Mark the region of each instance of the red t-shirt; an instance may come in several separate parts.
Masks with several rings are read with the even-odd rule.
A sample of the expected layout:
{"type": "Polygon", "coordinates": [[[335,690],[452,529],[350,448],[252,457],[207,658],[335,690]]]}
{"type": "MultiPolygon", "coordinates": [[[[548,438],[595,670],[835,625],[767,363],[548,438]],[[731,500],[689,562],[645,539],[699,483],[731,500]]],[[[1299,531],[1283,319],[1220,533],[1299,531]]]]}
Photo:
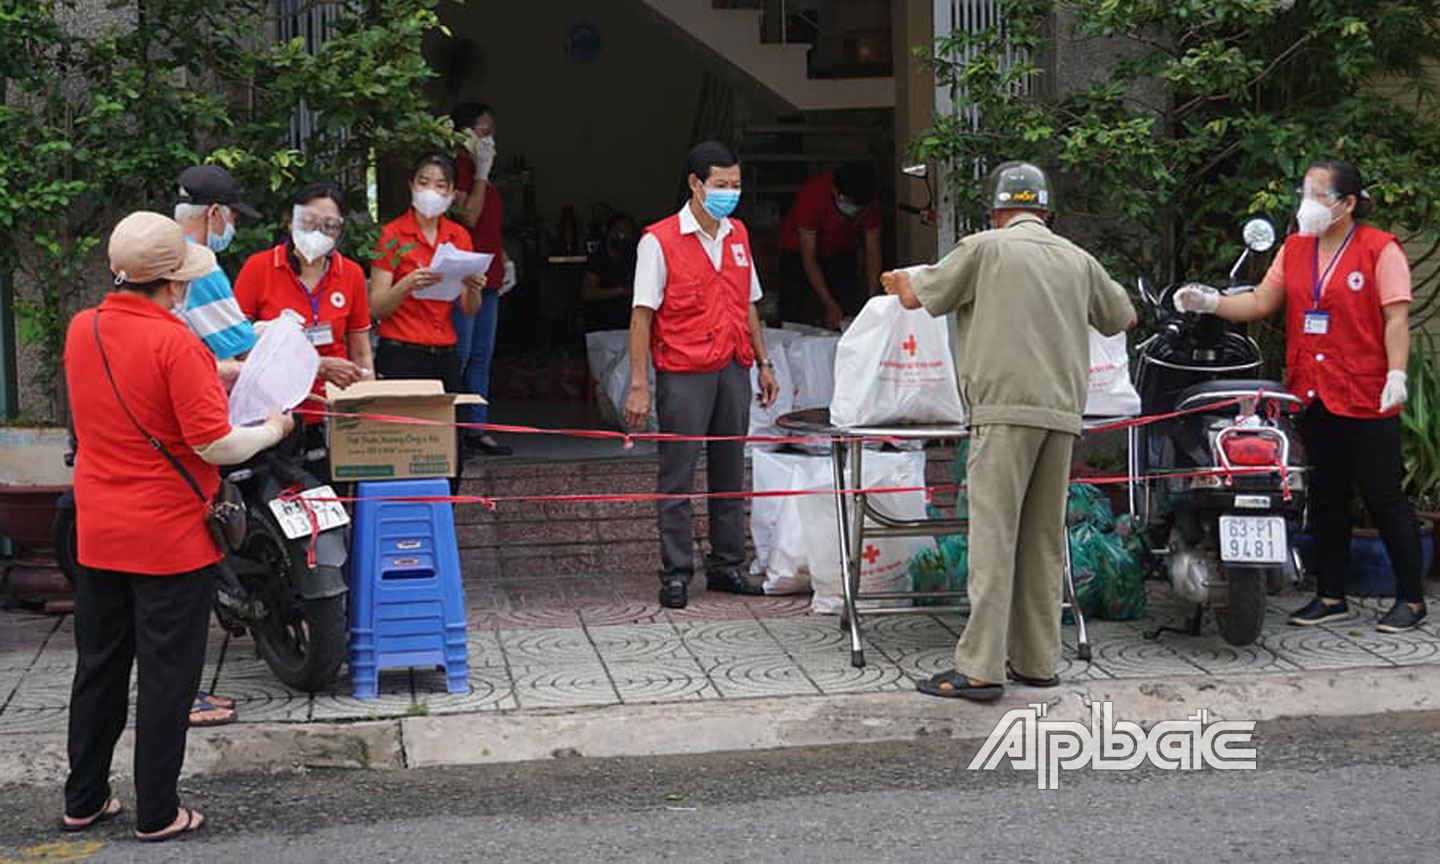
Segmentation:
{"type": "MultiPolygon", "coordinates": [[[[313,293],[300,280],[289,259],[288,244],[254,254],[245,263],[234,283],[234,293],[244,316],[253,321],[272,320],[288,309],[300,314],[308,327],[330,325],[332,343],[315,347],[319,355],[349,359],[348,334],[369,331],[370,317],[366,278],[361,266],[336,252],[329,255],[329,265],[313,293]]],[[[313,392],[323,396],[325,383],[317,378],[313,392]]]]}
{"type": "Polygon", "coordinates": [[[142,296],[114,292],[98,306],[101,340],[124,403],[147,433],[158,439],[195,479],[206,499],[202,501],[162,454],[153,449],[125,415],[106,376],[94,335],[95,308],[82,311],[71,322],[65,347],[65,371],[74,428],[78,443],[74,480],[79,562],[88,568],[152,575],[184,574],[216,563],[221,557],[204,524],[209,502],[219,485],[219,472],[193,452],[230,433],[227,399],[218,376],[215,358],[179,318],[142,296]]]}
{"type": "MultiPolygon", "coordinates": [[[[372,267],[392,273],[394,282],[398,282],[414,270],[427,268],[439,245],[447,242],[464,251],[473,251],[469,233],[464,226],[445,217],[440,217],[435,244],[429,243],[422,232],[412,207],[405,214],[384,226],[372,260],[372,267]]],[[[380,319],[378,330],[380,337],[421,346],[446,347],[455,345],[457,341],[450,313],[455,302],[417,299],[407,295],[396,310],[387,317],[380,319]]]]}
{"type": "MultiPolygon", "coordinates": [[[[486,274],[486,288],[500,288],[503,281],[502,233],[503,217],[503,199],[492,183],[485,183],[485,203],[480,216],[475,225],[470,227],[470,234],[474,251],[496,255],[486,274]]],[[[476,180],[474,163],[468,153],[463,151],[457,158],[457,178],[456,189],[468,195],[473,191],[476,180]]]]}
{"type": "Polygon", "coordinates": [[[879,228],[881,224],[881,209],[878,200],[870,202],[855,218],[846,217],[836,206],[834,187],[834,175],[832,171],[810,178],[798,193],[781,229],[781,246],[784,251],[800,252],[800,230],[817,233],[817,256],[824,259],[838,253],[856,249],[860,232],[879,228]]]}

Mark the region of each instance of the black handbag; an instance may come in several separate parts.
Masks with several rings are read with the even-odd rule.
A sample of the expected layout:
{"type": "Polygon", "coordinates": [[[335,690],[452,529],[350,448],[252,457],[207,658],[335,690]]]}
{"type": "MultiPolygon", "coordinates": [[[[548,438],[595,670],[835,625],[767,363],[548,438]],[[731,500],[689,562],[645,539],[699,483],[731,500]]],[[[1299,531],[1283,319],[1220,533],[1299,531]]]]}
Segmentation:
{"type": "Polygon", "coordinates": [[[143,428],[125,403],[114,377],[101,339],[99,326],[100,310],[96,309],[93,321],[93,334],[106,376],[122,410],[140,434],[180,475],[206,508],[206,524],[213,541],[221,552],[228,553],[239,550],[244,542],[248,527],[246,509],[238,486],[230,480],[222,478],[214,499],[207,499],[195,479],[179,460],[157,439],[143,428]]]}

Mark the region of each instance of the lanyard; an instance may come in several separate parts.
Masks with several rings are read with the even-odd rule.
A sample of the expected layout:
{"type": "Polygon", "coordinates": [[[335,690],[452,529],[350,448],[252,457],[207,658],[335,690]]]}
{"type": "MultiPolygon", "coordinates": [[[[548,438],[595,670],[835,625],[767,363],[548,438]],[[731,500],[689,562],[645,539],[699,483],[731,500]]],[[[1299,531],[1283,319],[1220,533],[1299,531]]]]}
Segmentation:
{"type": "Polygon", "coordinates": [[[1316,237],[1312,265],[1312,276],[1314,280],[1312,291],[1312,309],[1318,309],[1320,299],[1324,286],[1360,225],[1357,221],[1347,234],[1342,242],[1333,255],[1323,274],[1319,272],[1319,256],[1320,238],[1316,237]]]}
{"type": "Polygon", "coordinates": [[[319,315],[323,293],[322,289],[332,269],[327,266],[316,286],[313,294],[303,282],[297,272],[290,270],[296,286],[309,302],[312,310],[312,326],[318,326],[322,323],[319,315]]]}

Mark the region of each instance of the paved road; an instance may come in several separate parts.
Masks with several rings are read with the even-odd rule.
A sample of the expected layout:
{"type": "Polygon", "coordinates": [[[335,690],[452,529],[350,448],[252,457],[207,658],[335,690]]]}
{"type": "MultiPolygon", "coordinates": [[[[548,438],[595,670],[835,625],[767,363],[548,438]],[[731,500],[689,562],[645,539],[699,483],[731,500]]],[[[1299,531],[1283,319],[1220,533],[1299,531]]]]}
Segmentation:
{"type": "Polygon", "coordinates": [[[89,848],[45,830],[59,807],[57,790],[0,786],[0,864],[31,860],[292,862],[597,861],[953,861],[1242,861],[1437,860],[1436,804],[1440,796],[1440,716],[1335,722],[1295,721],[1261,727],[1258,744],[1260,768],[1254,772],[1064,773],[1059,791],[1038,792],[1033,774],[967,771],[975,746],[949,741],[643,760],[561,760],[527,765],[409,771],[208,777],[187,783],[186,799],[206,810],[213,821],[199,837],[159,847],[140,847],[128,838],[126,819],[97,832],[89,848]]]}

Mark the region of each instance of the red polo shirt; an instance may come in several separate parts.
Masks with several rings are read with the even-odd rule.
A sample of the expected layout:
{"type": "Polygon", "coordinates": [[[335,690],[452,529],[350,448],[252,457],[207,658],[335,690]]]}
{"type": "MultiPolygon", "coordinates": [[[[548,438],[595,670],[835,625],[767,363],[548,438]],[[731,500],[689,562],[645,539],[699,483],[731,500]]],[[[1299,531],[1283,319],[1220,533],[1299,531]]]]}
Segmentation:
{"type": "MultiPolygon", "coordinates": [[[[272,320],[288,309],[300,314],[308,327],[327,325],[332,329],[331,344],[315,346],[319,355],[349,359],[348,334],[370,330],[370,315],[365,274],[358,264],[337,253],[329,255],[329,265],[313,292],[305,286],[292,266],[288,253],[287,244],[251,255],[234,282],[235,296],[244,315],[252,321],[272,320]]],[[[314,392],[324,395],[324,383],[317,378],[314,392]]]]}
{"type": "MultiPolygon", "coordinates": [[[[447,242],[464,251],[473,251],[469,233],[464,226],[445,217],[440,217],[435,244],[428,243],[420,227],[412,207],[405,214],[384,226],[372,260],[372,267],[391,272],[396,283],[413,271],[428,267],[439,245],[447,242]]],[[[453,346],[457,340],[450,313],[456,301],[419,300],[407,295],[398,308],[388,317],[380,319],[378,331],[382,338],[423,346],[438,347],[453,346]]]]}
{"type": "MultiPolygon", "coordinates": [[[[470,234],[474,251],[496,255],[486,274],[486,288],[498,288],[502,286],[504,269],[502,251],[503,199],[492,183],[485,183],[485,203],[480,216],[475,225],[470,227],[470,234]]],[[[457,158],[457,190],[468,195],[473,191],[476,182],[474,163],[468,152],[462,152],[457,158]]]]}
{"type": "Polygon", "coordinates": [[[834,187],[834,173],[820,174],[807,181],[799,192],[782,226],[781,245],[784,251],[801,252],[799,232],[803,230],[817,234],[817,257],[826,258],[838,253],[856,249],[860,233],[880,227],[882,214],[878,200],[870,202],[855,218],[846,217],[836,206],[834,187]]]}
{"type": "Polygon", "coordinates": [[[218,471],[193,452],[222,438],[230,432],[227,399],[218,377],[215,358],[179,318],[139,295],[114,292],[98,306],[101,339],[123,401],[140,425],[186,467],[207,499],[203,503],[176,470],[142,436],[127,419],[106,376],[94,335],[95,308],[82,311],[71,322],[65,347],[65,369],[71,412],[78,445],[74,478],[79,562],[87,568],[153,575],[182,574],[211,565],[222,559],[205,526],[205,513],[219,483],[218,471]]]}

